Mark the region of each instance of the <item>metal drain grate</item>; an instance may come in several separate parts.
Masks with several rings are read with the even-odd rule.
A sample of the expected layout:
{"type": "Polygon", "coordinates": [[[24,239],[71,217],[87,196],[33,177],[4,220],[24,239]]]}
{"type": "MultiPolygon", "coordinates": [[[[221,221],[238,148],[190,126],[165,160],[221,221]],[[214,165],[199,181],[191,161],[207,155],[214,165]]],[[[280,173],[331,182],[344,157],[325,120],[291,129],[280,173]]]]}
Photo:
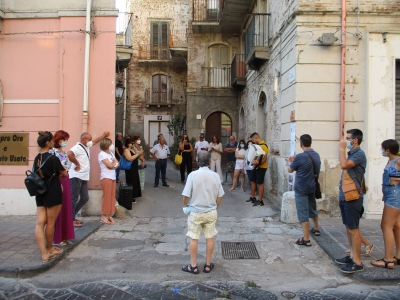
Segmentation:
{"type": "Polygon", "coordinates": [[[255,245],[254,242],[221,242],[222,250],[222,254],[224,259],[260,259],[260,258],[255,245]]]}

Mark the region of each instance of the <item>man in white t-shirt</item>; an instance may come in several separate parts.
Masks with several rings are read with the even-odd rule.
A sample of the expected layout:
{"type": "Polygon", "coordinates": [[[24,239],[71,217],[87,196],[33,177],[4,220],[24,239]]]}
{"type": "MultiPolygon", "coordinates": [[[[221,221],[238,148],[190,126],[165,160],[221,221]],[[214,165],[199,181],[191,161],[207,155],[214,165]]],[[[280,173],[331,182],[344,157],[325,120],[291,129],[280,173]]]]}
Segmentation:
{"type": "Polygon", "coordinates": [[[196,160],[197,162],[197,153],[201,151],[208,151],[209,145],[209,143],[208,142],[204,140],[204,133],[200,133],[199,137],[199,141],[196,142],[194,150],[194,157],[196,160]]]}
{"type": "Polygon", "coordinates": [[[75,227],[82,227],[82,222],[76,219],[76,215],[89,199],[87,183],[90,177],[90,148],[98,143],[102,139],[111,135],[107,130],[101,136],[92,141],[92,135],[86,132],[81,135],[81,141],[71,148],[67,153],[69,159],[72,164],[69,173],[72,195],[72,200],[73,208],[72,212],[75,227]]]}
{"type": "Polygon", "coordinates": [[[215,227],[217,219],[217,209],[221,203],[224,192],[223,188],[221,184],[219,175],[209,169],[211,154],[207,151],[198,151],[198,158],[199,170],[191,172],[188,176],[186,184],[182,193],[183,197],[183,212],[188,215],[188,231],[186,236],[190,238],[190,250],[191,264],[182,267],[182,271],[198,274],[199,270],[197,264],[197,259],[198,241],[203,230],[206,241],[206,261],[202,272],[209,273],[215,267],[211,260],[214,248],[214,236],[218,233],[215,227]]]}
{"type": "Polygon", "coordinates": [[[166,176],[167,160],[170,154],[169,146],[165,145],[165,140],[162,136],[160,139],[160,143],[155,145],[152,149],[150,149],[149,153],[155,160],[155,169],[156,167],[155,181],[153,187],[158,187],[160,177],[160,173],[161,171],[162,186],[166,187],[170,187],[169,186],[166,181],[166,176]]]}

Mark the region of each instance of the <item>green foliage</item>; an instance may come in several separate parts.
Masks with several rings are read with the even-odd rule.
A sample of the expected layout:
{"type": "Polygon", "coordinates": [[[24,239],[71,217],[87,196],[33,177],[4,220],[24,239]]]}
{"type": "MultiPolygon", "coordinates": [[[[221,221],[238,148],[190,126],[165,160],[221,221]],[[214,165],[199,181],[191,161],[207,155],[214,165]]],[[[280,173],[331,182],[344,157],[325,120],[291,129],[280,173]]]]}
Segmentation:
{"type": "Polygon", "coordinates": [[[246,281],[246,286],[255,288],[259,288],[259,287],[256,282],[252,281],[246,281]]]}
{"type": "Polygon", "coordinates": [[[173,137],[174,141],[173,145],[169,145],[170,151],[170,158],[174,163],[175,156],[178,152],[179,148],[179,143],[182,138],[183,134],[184,134],[186,121],[186,116],[182,115],[181,111],[178,109],[176,113],[172,116],[168,122],[167,127],[170,135],[173,137]]]}

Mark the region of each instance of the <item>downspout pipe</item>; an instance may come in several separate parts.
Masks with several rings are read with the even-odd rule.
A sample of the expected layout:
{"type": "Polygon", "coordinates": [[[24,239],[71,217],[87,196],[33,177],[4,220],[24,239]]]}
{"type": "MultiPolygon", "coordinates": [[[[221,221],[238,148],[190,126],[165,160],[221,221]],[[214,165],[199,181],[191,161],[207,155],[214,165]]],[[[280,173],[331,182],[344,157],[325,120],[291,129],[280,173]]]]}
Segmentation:
{"type": "Polygon", "coordinates": [[[124,72],[124,80],[125,92],[123,98],[123,137],[127,136],[126,135],[126,121],[127,103],[127,71],[125,67],[124,72]]]}
{"type": "Polygon", "coordinates": [[[342,4],[341,25],[341,63],[340,98],[340,138],[344,136],[344,125],[345,105],[345,88],[346,66],[346,13],[347,15],[346,6],[346,0],[342,0],[342,4]]]}
{"type": "Polygon", "coordinates": [[[88,109],[89,99],[89,80],[90,58],[91,28],[91,18],[92,0],[87,0],[86,20],[85,37],[85,46],[84,69],[84,84],[83,107],[83,132],[88,132],[88,119],[89,113],[88,109]]]}

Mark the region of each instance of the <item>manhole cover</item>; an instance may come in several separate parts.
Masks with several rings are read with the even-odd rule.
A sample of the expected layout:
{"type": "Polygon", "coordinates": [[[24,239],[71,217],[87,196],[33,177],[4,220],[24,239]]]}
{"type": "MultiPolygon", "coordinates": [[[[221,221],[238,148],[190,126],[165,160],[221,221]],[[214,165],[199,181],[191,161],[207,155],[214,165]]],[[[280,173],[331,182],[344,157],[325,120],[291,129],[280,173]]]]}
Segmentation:
{"type": "Polygon", "coordinates": [[[255,245],[253,242],[221,242],[222,250],[222,254],[224,259],[260,259],[260,258],[255,245]]]}

